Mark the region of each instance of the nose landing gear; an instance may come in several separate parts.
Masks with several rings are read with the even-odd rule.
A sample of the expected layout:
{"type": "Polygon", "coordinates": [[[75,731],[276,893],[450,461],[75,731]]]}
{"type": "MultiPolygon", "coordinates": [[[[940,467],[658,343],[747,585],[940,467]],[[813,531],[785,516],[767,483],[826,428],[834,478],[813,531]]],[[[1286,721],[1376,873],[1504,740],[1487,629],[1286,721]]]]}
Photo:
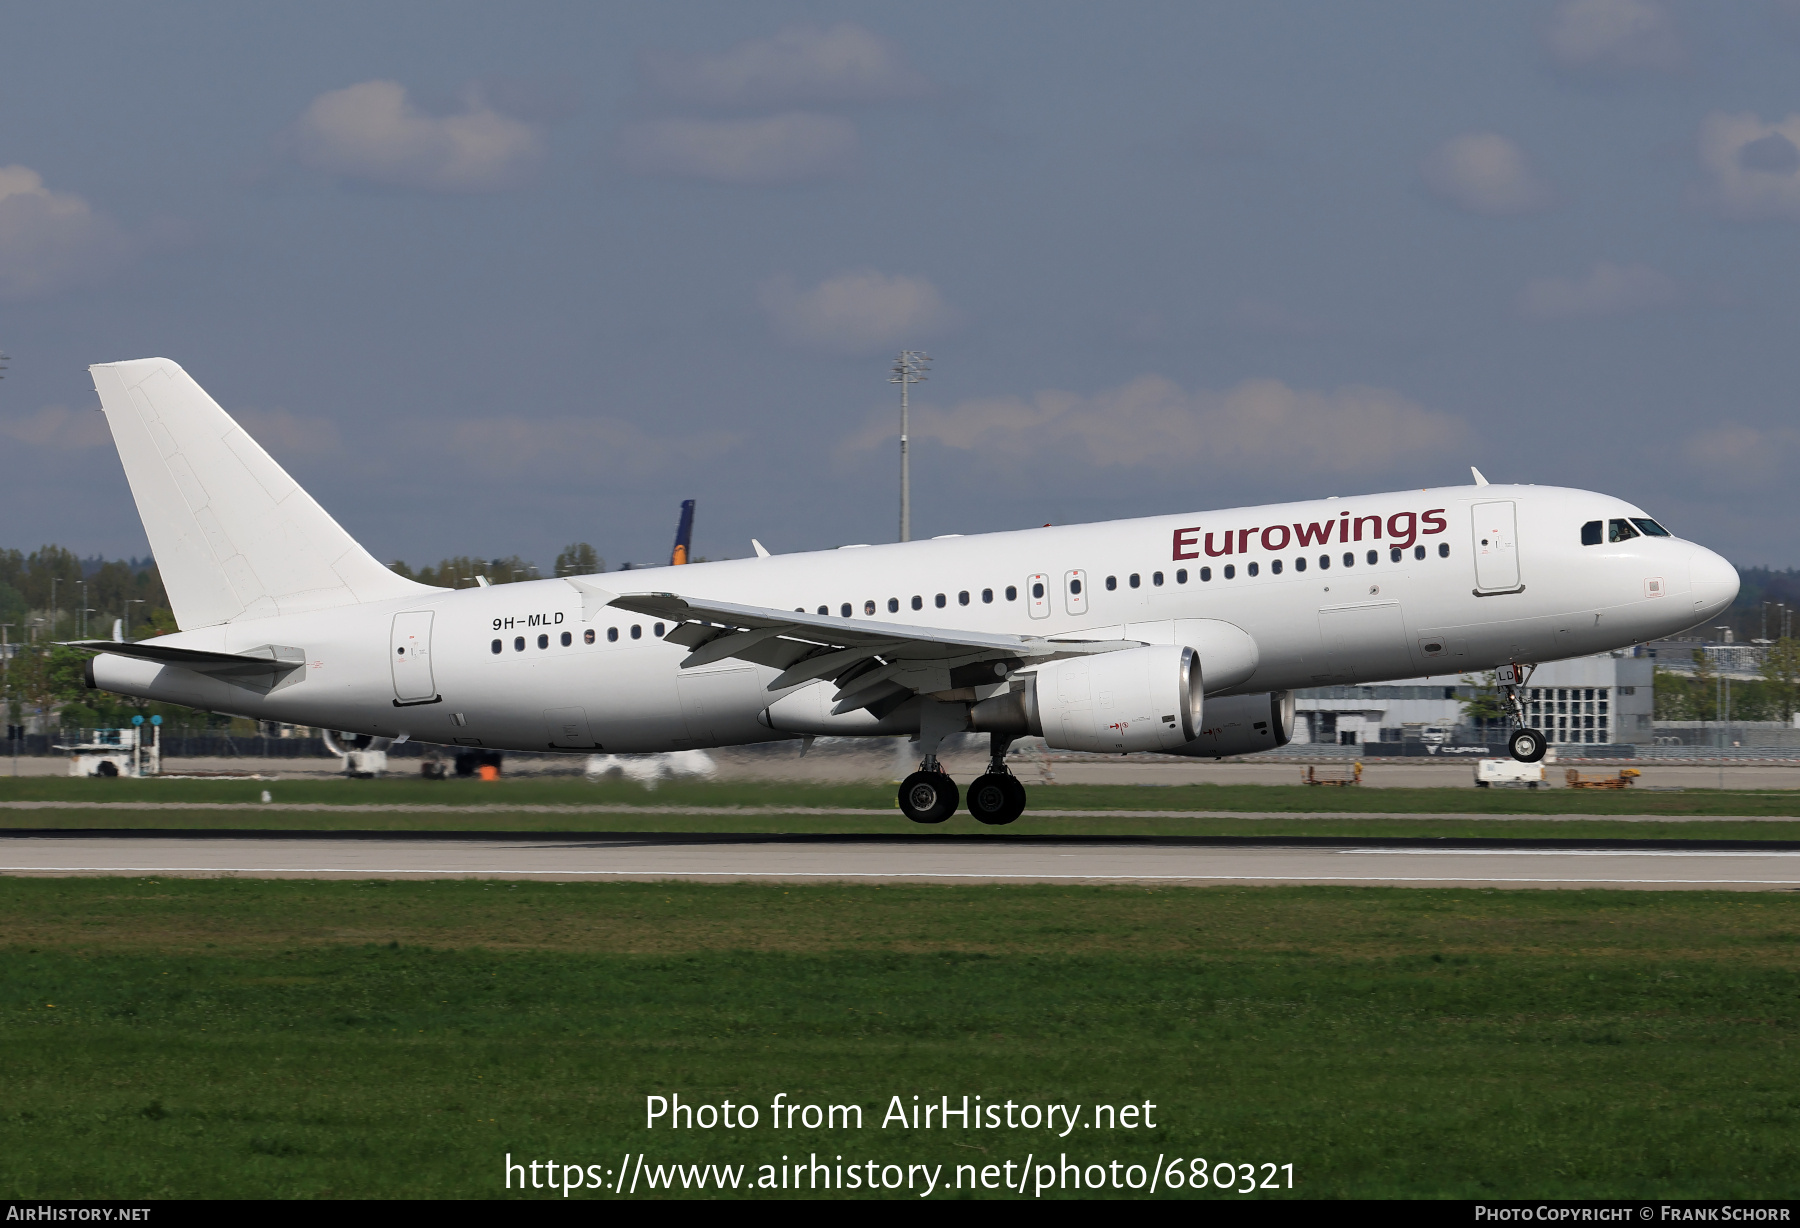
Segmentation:
{"type": "Polygon", "coordinates": [[[1496,682],[1504,702],[1516,728],[1509,738],[1508,747],[1510,755],[1517,761],[1529,763],[1539,762],[1545,755],[1548,744],[1547,738],[1541,731],[1527,726],[1527,713],[1520,693],[1535,669],[1535,665],[1509,664],[1496,669],[1496,682]]]}

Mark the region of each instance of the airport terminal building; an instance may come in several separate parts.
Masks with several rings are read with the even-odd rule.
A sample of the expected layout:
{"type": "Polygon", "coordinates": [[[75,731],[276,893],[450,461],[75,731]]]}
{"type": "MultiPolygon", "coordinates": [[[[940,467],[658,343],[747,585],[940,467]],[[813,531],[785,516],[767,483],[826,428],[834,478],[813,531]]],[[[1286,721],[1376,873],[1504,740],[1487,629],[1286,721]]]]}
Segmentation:
{"type": "MultiPolygon", "coordinates": [[[[1297,692],[1294,743],[1376,746],[1411,743],[1438,745],[1500,743],[1505,736],[1498,725],[1491,730],[1467,722],[1462,705],[1484,689],[1475,675],[1417,678],[1375,685],[1308,688],[1297,692]]],[[[1642,646],[1635,649],[1541,664],[1532,676],[1526,696],[1531,723],[1545,732],[1553,744],[1612,745],[1653,743],[1653,679],[1656,662],[1642,646]]]]}

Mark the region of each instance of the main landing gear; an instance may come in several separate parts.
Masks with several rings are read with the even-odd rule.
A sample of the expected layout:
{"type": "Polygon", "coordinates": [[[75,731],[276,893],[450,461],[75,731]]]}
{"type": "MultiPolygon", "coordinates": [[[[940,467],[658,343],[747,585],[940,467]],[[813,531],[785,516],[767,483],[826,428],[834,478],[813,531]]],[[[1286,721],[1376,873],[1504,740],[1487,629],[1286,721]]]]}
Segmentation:
{"type": "MultiPolygon", "coordinates": [[[[998,826],[1011,823],[1023,813],[1027,800],[1026,791],[1003,761],[1010,740],[994,735],[988,769],[969,786],[967,800],[969,813],[982,824],[998,826]]],[[[959,798],[957,785],[941,768],[934,753],[924,756],[918,771],[908,776],[900,785],[899,802],[902,813],[915,822],[933,824],[945,821],[956,811],[959,798]]]]}
{"type": "Polygon", "coordinates": [[[1520,693],[1536,666],[1513,664],[1499,667],[1496,671],[1496,681],[1501,697],[1516,727],[1509,739],[1508,747],[1511,757],[1520,762],[1533,763],[1541,761],[1546,753],[1548,742],[1543,732],[1526,726],[1527,714],[1520,693]]]}

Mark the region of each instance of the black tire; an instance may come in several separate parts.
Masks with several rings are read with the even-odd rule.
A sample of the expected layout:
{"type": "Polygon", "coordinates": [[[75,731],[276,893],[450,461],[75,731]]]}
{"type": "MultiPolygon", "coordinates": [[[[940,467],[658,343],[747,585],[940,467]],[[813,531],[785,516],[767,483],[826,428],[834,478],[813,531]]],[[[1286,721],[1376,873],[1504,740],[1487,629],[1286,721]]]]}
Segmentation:
{"type": "Polygon", "coordinates": [[[899,806],[903,813],[914,822],[929,824],[941,823],[949,818],[957,809],[959,801],[958,789],[954,781],[945,773],[920,771],[908,776],[902,783],[899,790],[899,806]]]}
{"type": "Polygon", "coordinates": [[[1009,824],[1020,816],[1025,809],[1026,795],[1024,788],[1016,778],[1008,774],[990,774],[980,777],[968,787],[967,806],[972,816],[984,824],[997,826],[1009,824]]]}
{"type": "Polygon", "coordinates": [[[1477,781],[1476,786],[1480,788],[1488,788],[1490,783],[1486,781],[1477,781]]]}
{"type": "Polygon", "coordinates": [[[1509,752],[1514,759],[1521,762],[1534,763],[1541,761],[1546,753],[1548,744],[1545,735],[1540,731],[1529,728],[1522,728],[1515,731],[1509,739],[1509,752]]]}

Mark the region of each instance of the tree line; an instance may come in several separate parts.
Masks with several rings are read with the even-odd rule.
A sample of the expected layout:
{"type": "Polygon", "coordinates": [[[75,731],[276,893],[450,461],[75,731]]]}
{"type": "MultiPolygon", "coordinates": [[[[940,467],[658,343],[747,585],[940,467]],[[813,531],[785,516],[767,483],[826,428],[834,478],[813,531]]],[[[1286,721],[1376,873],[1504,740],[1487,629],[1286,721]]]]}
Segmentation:
{"type": "Polygon", "coordinates": [[[1800,706],[1800,638],[1784,636],[1763,649],[1759,679],[1732,678],[1722,681],[1707,653],[1697,650],[1693,652],[1694,668],[1692,674],[1657,668],[1654,678],[1654,719],[1661,721],[1790,721],[1800,706]]]}

